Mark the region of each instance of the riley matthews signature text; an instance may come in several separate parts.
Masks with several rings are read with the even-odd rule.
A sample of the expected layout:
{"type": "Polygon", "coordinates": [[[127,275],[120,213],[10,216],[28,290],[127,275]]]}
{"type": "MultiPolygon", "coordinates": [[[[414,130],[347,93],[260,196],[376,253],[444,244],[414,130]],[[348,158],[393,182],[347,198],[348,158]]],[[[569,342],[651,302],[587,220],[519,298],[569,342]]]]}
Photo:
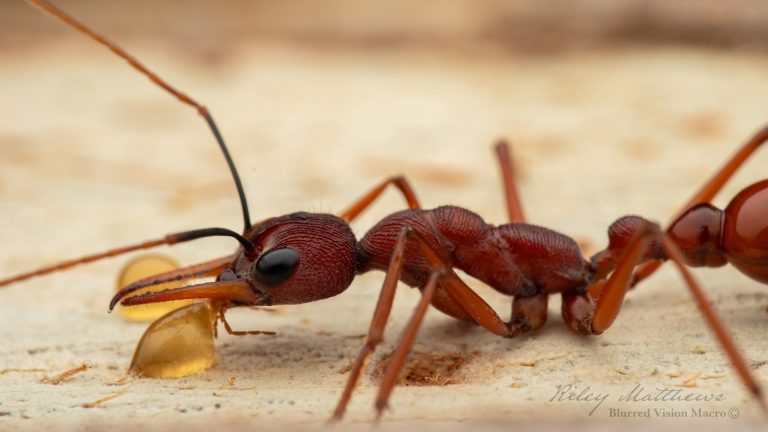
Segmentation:
{"type": "MultiPolygon", "coordinates": [[[[668,388],[655,388],[651,390],[646,389],[643,385],[638,384],[628,392],[620,394],[616,400],[619,402],[701,402],[722,401],[726,399],[723,393],[702,393],[690,391],[686,389],[668,388]]],[[[589,385],[581,388],[579,386],[571,384],[557,385],[554,395],[550,398],[549,402],[590,402],[594,403],[593,407],[589,414],[591,416],[600,406],[604,402],[611,397],[610,393],[604,392],[593,391],[589,385]]]]}

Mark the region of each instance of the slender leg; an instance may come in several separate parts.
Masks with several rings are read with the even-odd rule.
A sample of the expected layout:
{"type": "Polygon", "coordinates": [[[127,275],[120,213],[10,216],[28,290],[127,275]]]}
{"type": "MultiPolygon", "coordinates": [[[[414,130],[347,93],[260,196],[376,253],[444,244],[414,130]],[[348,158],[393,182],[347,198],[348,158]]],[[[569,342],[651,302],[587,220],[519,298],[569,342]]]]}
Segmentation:
{"type": "Polygon", "coordinates": [[[755,134],[714,174],[712,178],[699,189],[675,217],[673,221],[688,209],[699,203],[710,202],[713,197],[719,192],[724,185],[752,154],[768,140],[768,125],[755,134]]]}
{"type": "Polygon", "coordinates": [[[662,245],[666,253],[675,264],[685,280],[698,306],[705,318],[743,382],[759,403],[764,412],[768,414],[768,408],[760,385],[752,374],[746,361],[725,326],[701,288],[698,282],[690,272],[685,264],[685,259],[679,248],[666,233],[660,232],[662,245]]]}
{"type": "MultiPolygon", "coordinates": [[[[501,170],[509,221],[515,223],[524,223],[525,219],[516,185],[514,165],[507,141],[501,139],[495,147],[501,170]]],[[[514,297],[512,311],[512,322],[516,323],[525,332],[540,328],[546,323],[548,295],[543,293],[533,297],[514,297]]]]}
{"type": "MultiPolygon", "coordinates": [[[[768,139],[768,125],[753,135],[689,200],[674,217],[670,222],[671,223],[678,219],[685,211],[698,204],[711,201],[726,183],[751,155],[765,143],[768,139]]],[[[641,281],[650,276],[664,263],[660,261],[651,261],[640,266],[637,271],[636,276],[630,286],[634,286],[641,281]]]]}
{"type": "Polygon", "coordinates": [[[275,335],[276,333],[272,331],[241,331],[233,330],[227,321],[225,317],[226,307],[219,308],[218,318],[223,324],[227,333],[234,336],[257,335],[275,335]]]}
{"type": "Polygon", "coordinates": [[[401,233],[394,248],[370,326],[367,339],[352,367],[346,385],[332,417],[331,421],[337,421],[342,418],[357,382],[368,358],[383,339],[383,332],[390,314],[402,266],[408,229],[406,228],[401,233]]]}
{"type": "Polygon", "coordinates": [[[408,234],[409,240],[416,244],[422,254],[430,263],[433,269],[446,268],[446,276],[441,279],[441,285],[452,300],[466,311],[469,316],[479,325],[490,332],[500,336],[509,338],[518,336],[522,331],[521,325],[517,322],[506,323],[499,316],[492,307],[488,304],[453,272],[431,248],[418,232],[409,230],[408,234]]]}
{"type": "MultiPolygon", "coordinates": [[[[387,402],[396,383],[427,309],[434,295],[435,288],[439,278],[448,279],[449,295],[454,291],[461,292],[468,289],[469,299],[473,293],[454,272],[445,273],[445,269],[437,269],[432,273],[428,282],[422,293],[422,297],[389,362],[382,378],[376,402],[377,421],[387,406],[387,402]]],[[[481,298],[479,305],[460,303],[471,315],[475,310],[478,314],[473,316],[484,327],[490,323],[493,332],[505,337],[513,337],[521,333],[540,328],[546,321],[547,302],[548,294],[541,295],[527,298],[517,297],[513,305],[513,322],[505,324],[481,298]],[[494,315],[486,318],[480,315],[489,313],[494,315]]],[[[455,299],[460,298],[462,294],[450,296],[455,299]]]]}
{"type": "Polygon", "coordinates": [[[404,330],[398,343],[387,365],[381,380],[378,394],[375,405],[377,421],[387,406],[387,402],[402,370],[407,356],[415,339],[417,333],[432,299],[439,279],[445,275],[445,269],[437,269],[432,272],[428,281],[425,287],[422,291],[422,296],[408,324],[404,330]]]}
{"type": "Polygon", "coordinates": [[[495,149],[500,165],[505,195],[505,199],[510,222],[520,223],[525,222],[525,219],[520,198],[516,186],[514,165],[510,153],[508,143],[502,139],[496,144],[495,149]]]}
{"type": "Polygon", "coordinates": [[[512,308],[512,319],[511,321],[513,326],[518,326],[521,330],[524,333],[536,330],[540,328],[546,323],[547,317],[547,308],[549,295],[542,293],[531,297],[526,297],[516,296],[513,301],[512,308]]]}
{"type": "Polygon", "coordinates": [[[655,273],[656,270],[664,264],[664,261],[658,260],[653,260],[642,264],[637,268],[633,277],[630,283],[630,288],[634,288],[638,284],[655,273]]]}
{"type": "Polygon", "coordinates": [[[385,371],[376,401],[377,418],[381,415],[394,388],[418,329],[433,295],[438,281],[452,300],[464,309],[480,326],[497,335],[510,338],[516,336],[525,331],[540,327],[546,321],[546,295],[527,298],[516,298],[513,307],[514,318],[512,322],[506,324],[491,307],[453,272],[446,265],[416,231],[407,231],[409,241],[415,242],[434,269],[426,286],[423,291],[421,300],[398,344],[385,371]]]}
{"type": "Polygon", "coordinates": [[[686,267],[684,257],[672,240],[654,224],[649,224],[637,232],[623,253],[617,268],[608,279],[596,304],[591,309],[592,301],[588,294],[564,296],[563,309],[565,319],[571,327],[584,334],[600,334],[609,328],[617,316],[632,277],[634,269],[654,240],[659,240],[667,257],[674,262],[684,279],[699,309],[742,381],[763,408],[767,411],[761,388],[749,369],[745,360],[698,283],[686,267]]]}
{"type": "Polygon", "coordinates": [[[649,224],[638,230],[624,250],[617,266],[605,284],[595,306],[594,319],[591,324],[592,334],[599,334],[611,326],[617,316],[622,305],[634,270],[642,258],[659,231],[658,226],[649,224]]]}
{"type": "Polygon", "coordinates": [[[397,176],[386,179],[354,203],[348,208],[340,214],[340,218],[350,223],[353,220],[376,200],[386,188],[387,186],[391,184],[401,191],[405,198],[409,208],[414,209],[420,208],[420,204],[411,185],[404,176],[397,176]]]}
{"type": "Polygon", "coordinates": [[[533,307],[534,303],[547,305],[540,300],[519,300],[518,309],[523,312],[519,323],[506,324],[493,309],[456,275],[428,245],[416,231],[404,226],[394,249],[370,327],[367,341],[353,364],[347,383],[334,413],[332,421],[338,420],[343,416],[355,386],[368,358],[383,339],[383,331],[390,313],[396,286],[402,267],[402,261],[406,243],[411,242],[416,244],[433,269],[428,283],[423,290],[421,301],[411,321],[406,329],[386,370],[376,403],[377,411],[379,415],[392,391],[416,332],[422,320],[425,308],[431,302],[438,280],[447,291],[449,296],[463,308],[479,324],[493,333],[507,337],[514,337],[522,332],[522,328],[542,324],[544,320],[539,316],[526,316],[529,310],[541,311],[541,307],[533,307]]]}

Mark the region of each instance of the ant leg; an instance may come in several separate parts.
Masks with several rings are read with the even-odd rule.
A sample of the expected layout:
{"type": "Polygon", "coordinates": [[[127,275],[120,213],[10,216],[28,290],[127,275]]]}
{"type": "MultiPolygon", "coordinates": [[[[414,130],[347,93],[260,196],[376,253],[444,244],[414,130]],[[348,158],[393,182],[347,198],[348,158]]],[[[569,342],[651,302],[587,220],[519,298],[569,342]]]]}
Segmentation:
{"type": "MultiPolygon", "coordinates": [[[[495,151],[500,165],[505,195],[505,199],[509,220],[513,223],[524,223],[525,219],[515,180],[514,164],[507,140],[500,140],[495,146],[495,151]]],[[[512,308],[512,321],[517,323],[525,331],[536,330],[546,323],[548,294],[540,294],[532,297],[514,297],[512,308]]]]}
{"type": "MultiPolygon", "coordinates": [[[[430,279],[439,277],[439,273],[444,272],[447,276],[440,279],[440,288],[447,288],[444,284],[455,285],[460,294],[453,295],[448,291],[449,296],[479,324],[493,333],[508,337],[514,337],[522,331],[519,324],[507,325],[484,300],[477,295],[454,273],[448,269],[447,265],[428,245],[419,234],[406,226],[399,236],[392,255],[385,279],[370,327],[367,341],[352,366],[347,383],[331,421],[337,421],[342,417],[367,359],[382,340],[384,328],[390,314],[396,286],[402,267],[403,255],[406,243],[410,241],[416,243],[423,255],[434,269],[430,279]],[[458,297],[467,300],[459,302],[458,297]]],[[[392,391],[403,362],[423,316],[422,308],[431,303],[436,287],[423,289],[421,301],[399,344],[392,361],[385,372],[385,377],[391,374],[391,378],[383,379],[376,404],[379,415],[392,391]],[[393,360],[397,357],[403,360],[393,360]]],[[[518,308],[526,311],[531,308],[529,303],[521,299],[518,308]]],[[[533,323],[543,323],[544,319],[531,317],[527,320],[533,323]]]]}
{"type": "MultiPolygon", "coordinates": [[[[387,403],[422,320],[427,306],[434,297],[438,282],[440,288],[480,326],[497,335],[510,338],[518,335],[526,329],[522,322],[527,321],[531,327],[543,324],[546,318],[539,315],[546,314],[546,302],[537,297],[526,299],[516,300],[517,310],[528,317],[524,319],[520,318],[513,322],[505,323],[493,309],[477,294],[461,280],[428,244],[419,233],[406,227],[398,240],[398,247],[404,247],[406,241],[413,241],[432,268],[429,281],[422,291],[422,298],[412,318],[404,332],[385,372],[376,402],[377,415],[380,416],[387,403]]],[[[359,370],[372,349],[367,345],[361,352],[360,356],[353,366],[353,370],[359,376],[359,370]]],[[[351,377],[345,392],[353,387],[355,378],[351,377]]],[[[387,306],[391,308],[391,298],[387,306]]],[[[379,321],[376,315],[374,322],[379,321]]],[[[392,274],[388,271],[388,277],[392,274]]]]}
{"type": "MultiPolygon", "coordinates": [[[[505,195],[505,199],[509,221],[513,223],[524,223],[525,219],[515,180],[514,164],[507,140],[500,140],[495,146],[495,151],[500,165],[505,195]]],[[[547,305],[549,296],[545,294],[541,294],[531,297],[514,296],[512,307],[512,322],[516,322],[525,331],[537,330],[545,324],[547,316],[547,305]]]]}
{"type": "Polygon", "coordinates": [[[669,259],[673,261],[684,279],[697,305],[742,381],[764,410],[768,411],[760,386],[750,371],[744,358],[696,280],[685,265],[685,260],[679,249],[669,237],[654,224],[647,224],[635,234],[623,253],[618,266],[608,279],[595,305],[589,294],[563,295],[563,316],[567,323],[577,331],[585,335],[600,334],[609,328],[617,316],[631,279],[634,269],[654,240],[660,241],[661,246],[669,259]]]}
{"type": "Polygon", "coordinates": [[[648,223],[639,228],[624,250],[615,269],[605,283],[595,305],[594,312],[594,317],[589,328],[593,334],[600,334],[611,326],[618,314],[622,304],[635,268],[640,262],[650,246],[652,241],[657,237],[660,230],[657,225],[648,223]]]}
{"type": "Polygon", "coordinates": [[[699,284],[687,268],[684,257],[679,248],[665,232],[659,232],[664,251],[675,264],[685,280],[697,304],[708,324],[715,333],[726,354],[745,385],[759,403],[764,412],[768,414],[768,406],[765,401],[761,387],[751,372],[747,363],[725,326],[701,288],[699,284]]]}
{"type": "MultiPolygon", "coordinates": [[[[454,274],[449,274],[442,268],[433,271],[427,284],[422,291],[422,297],[407,326],[402,335],[400,340],[387,365],[382,377],[376,402],[377,420],[379,419],[396,384],[404,365],[408,353],[414,341],[417,332],[422,322],[428,307],[434,295],[438,280],[443,276],[464,283],[454,274]]],[[[513,306],[513,322],[506,327],[520,329],[509,333],[514,335],[523,332],[540,328],[546,321],[547,302],[548,294],[542,294],[532,297],[516,297],[513,306]]]]}
{"type": "Polygon", "coordinates": [[[355,219],[358,215],[373,203],[381,194],[390,183],[401,191],[405,198],[410,209],[417,209],[421,207],[419,202],[412,187],[408,181],[404,176],[395,176],[387,179],[382,182],[362,197],[341,213],[339,217],[348,223],[355,219]]]}
{"type": "Polygon", "coordinates": [[[510,222],[517,223],[525,222],[525,219],[520,198],[516,186],[514,164],[510,155],[509,146],[505,140],[501,140],[496,144],[495,149],[500,165],[505,195],[506,204],[510,222]]]}
{"type": "MultiPolygon", "coordinates": [[[[404,176],[396,176],[387,179],[378,185],[340,214],[341,218],[348,222],[352,221],[378,198],[385,189],[387,185],[391,184],[399,189],[405,197],[409,208],[416,209],[421,207],[419,202],[411,185],[404,176]]],[[[495,147],[501,168],[505,193],[507,207],[509,216],[511,222],[525,222],[521,204],[514,179],[514,167],[506,141],[500,141],[495,147]]]]}
{"type": "MultiPolygon", "coordinates": [[[[768,140],[768,126],[766,126],[751,137],[690,199],[675,216],[672,220],[673,222],[689,209],[694,206],[701,203],[710,202],[726,183],[751,155],[768,140]]],[[[656,260],[644,264],[639,267],[631,284],[632,287],[644,279],[652,275],[664,262],[656,260]]]]}
{"type": "Polygon", "coordinates": [[[377,419],[381,416],[402,369],[407,355],[413,343],[417,331],[422,321],[428,305],[433,297],[439,279],[440,285],[452,300],[464,310],[478,325],[499,336],[510,338],[517,336],[521,333],[541,327],[546,322],[547,306],[547,294],[526,298],[516,296],[513,306],[513,320],[506,324],[493,309],[452,271],[446,265],[417,232],[408,230],[409,240],[413,239],[434,269],[426,286],[423,290],[421,299],[392,356],[383,376],[376,401],[377,419]]]}
{"type": "Polygon", "coordinates": [[[276,333],[272,331],[241,331],[233,330],[227,321],[225,317],[226,307],[221,307],[218,313],[218,317],[224,326],[227,333],[234,336],[257,335],[275,335],[276,333]]]}
{"type": "MultiPolygon", "coordinates": [[[[448,266],[429,245],[418,232],[409,229],[408,238],[416,243],[423,257],[428,260],[433,269],[446,268],[446,277],[442,278],[440,285],[451,299],[458,305],[479,325],[488,331],[502,337],[511,338],[517,336],[523,332],[522,317],[508,323],[503,321],[493,308],[465,283],[461,279],[456,273],[451,270],[448,266]]],[[[540,306],[547,304],[539,300],[525,301],[521,300],[519,310],[525,314],[546,314],[546,307],[530,307],[536,304],[540,306]]],[[[525,319],[534,323],[546,319],[539,317],[530,316],[525,319]]]]}
{"type": "Polygon", "coordinates": [[[415,339],[417,333],[423,321],[423,319],[434,295],[438,281],[442,277],[446,274],[444,268],[433,270],[430,276],[428,282],[422,290],[421,298],[408,324],[404,330],[398,343],[396,348],[392,354],[383,374],[375,404],[376,412],[376,420],[380,418],[383,411],[387,406],[387,402],[396,384],[404,365],[407,356],[415,339]]]}
{"type": "Polygon", "coordinates": [[[405,247],[408,235],[408,228],[404,228],[399,236],[394,248],[370,326],[366,342],[352,366],[348,380],[332,417],[331,421],[337,421],[342,418],[352,394],[368,358],[383,339],[383,332],[390,314],[402,266],[405,247]]]}
{"type": "Polygon", "coordinates": [[[536,330],[540,328],[546,323],[547,317],[547,309],[549,295],[543,293],[528,297],[514,296],[512,307],[511,326],[518,326],[523,333],[536,330]]]}
{"type": "Polygon", "coordinates": [[[701,187],[674,218],[676,219],[690,208],[699,203],[710,202],[713,197],[719,192],[724,185],[751,155],[768,140],[768,126],[766,126],[751,137],[714,175],[710,180],[701,187]]]}
{"type": "Polygon", "coordinates": [[[638,284],[644,280],[649,277],[660,267],[665,263],[661,260],[653,260],[642,264],[637,268],[633,277],[630,283],[630,288],[634,288],[638,284]]]}

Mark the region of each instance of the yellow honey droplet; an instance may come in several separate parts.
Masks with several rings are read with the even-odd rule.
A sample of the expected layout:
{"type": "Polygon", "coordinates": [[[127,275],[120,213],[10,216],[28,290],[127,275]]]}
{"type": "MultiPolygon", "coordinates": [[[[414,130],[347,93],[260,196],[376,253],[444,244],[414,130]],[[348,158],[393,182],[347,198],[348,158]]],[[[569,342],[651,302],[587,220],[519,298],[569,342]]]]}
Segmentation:
{"type": "Polygon", "coordinates": [[[216,364],[214,344],[214,329],[216,314],[208,301],[192,304],[168,313],[150,325],[140,340],[134,353],[129,372],[135,375],[157,378],[177,378],[201,373],[216,364]]]}
{"type": "MultiPolygon", "coordinates": [[[[126,263],[118,277],[117,291],[134,282],[141,279],[179,268],[179,266],[174,260],[167,256],[159,254],[143,254],[126,263]]],[[[163,302],[131,306],[118,306],[121,315],[125,320],[145,322],[155,320],[171,311],[192,303],[191,299],[182,301],[163,302]]],[[[182,281],[175,281],[149,287],[136,291],[132,296],[149,292],[155,292],[182,286],[182,281]]]]}

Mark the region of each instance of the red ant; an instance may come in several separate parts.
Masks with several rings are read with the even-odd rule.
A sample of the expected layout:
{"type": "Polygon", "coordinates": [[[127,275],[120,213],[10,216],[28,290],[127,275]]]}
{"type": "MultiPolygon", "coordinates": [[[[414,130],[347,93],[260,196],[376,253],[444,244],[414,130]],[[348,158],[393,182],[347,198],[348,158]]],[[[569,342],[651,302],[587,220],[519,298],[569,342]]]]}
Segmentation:
{"type": "Polygon", "coordinates": [[[121,48],[44,0],[27,0],[35,6],[96,40],[185,104],[192,105],[207,122],[230,168],[241,202],[244,225],[242,234],[223,228],[208,228],[167,235],[162,238],[83,257],[0,280],[0,286],[137,250],[213,236],[231,236],[241,244],[233,255],[147,278],[123,288],[111,299],[110,310],[117,304],[134,305],[185,299],[209,299],[223,311],[230,307],[307,303],[341,294],[357,275],[374,269],[387,272],[366,340],[351,368],[349,379],[332,417],[341,419],[367,359],[383,338],[383,332],[390,313],[398,280],[421,290],[422,296],[385,370],[376,401],[377,416],[383,412],[429,304],[458,320],[472,322],[497,335],[510,338],[542,328],[546,320],[549,295],[562,294],[562,315],[567,325],[582,335],[599,335],[613,324],[628,288],[653,273],[665,259],[674,261],[706,319],[749,391],[765,407],[762,391],[711,305],[686,266],[721,266],[729,262],[750,277],[768,284],[768,179],[743,189],[723,211],[707,204],[735,171],[768,137],[768,128],[761,130],[697,193],[667,230],[638,216],[621,217],[608,228],[609,246],[587,261],[575,240],[551,230],[526,223],[514,181],[512,160],[503,141],[495,147],[501,164],[510,224],[491,226],[473,212],[453,205],[424,211],[405,177],[395,177],[385,180],[339,215],[295,212],[252,224],[241,182],[219,130],[207,109],[165,82],[121,48]],[[348,224],[370,206],[390,184],[403,194],[409,208],[387,216],[357,241],[348,224]],[[511,320],[505,321],[453,271],[459,269],[513,298],[511,320]],[[132,296],[137,290],[170,281],[198,279],[215,276],[216,281],[132,296]]]}

